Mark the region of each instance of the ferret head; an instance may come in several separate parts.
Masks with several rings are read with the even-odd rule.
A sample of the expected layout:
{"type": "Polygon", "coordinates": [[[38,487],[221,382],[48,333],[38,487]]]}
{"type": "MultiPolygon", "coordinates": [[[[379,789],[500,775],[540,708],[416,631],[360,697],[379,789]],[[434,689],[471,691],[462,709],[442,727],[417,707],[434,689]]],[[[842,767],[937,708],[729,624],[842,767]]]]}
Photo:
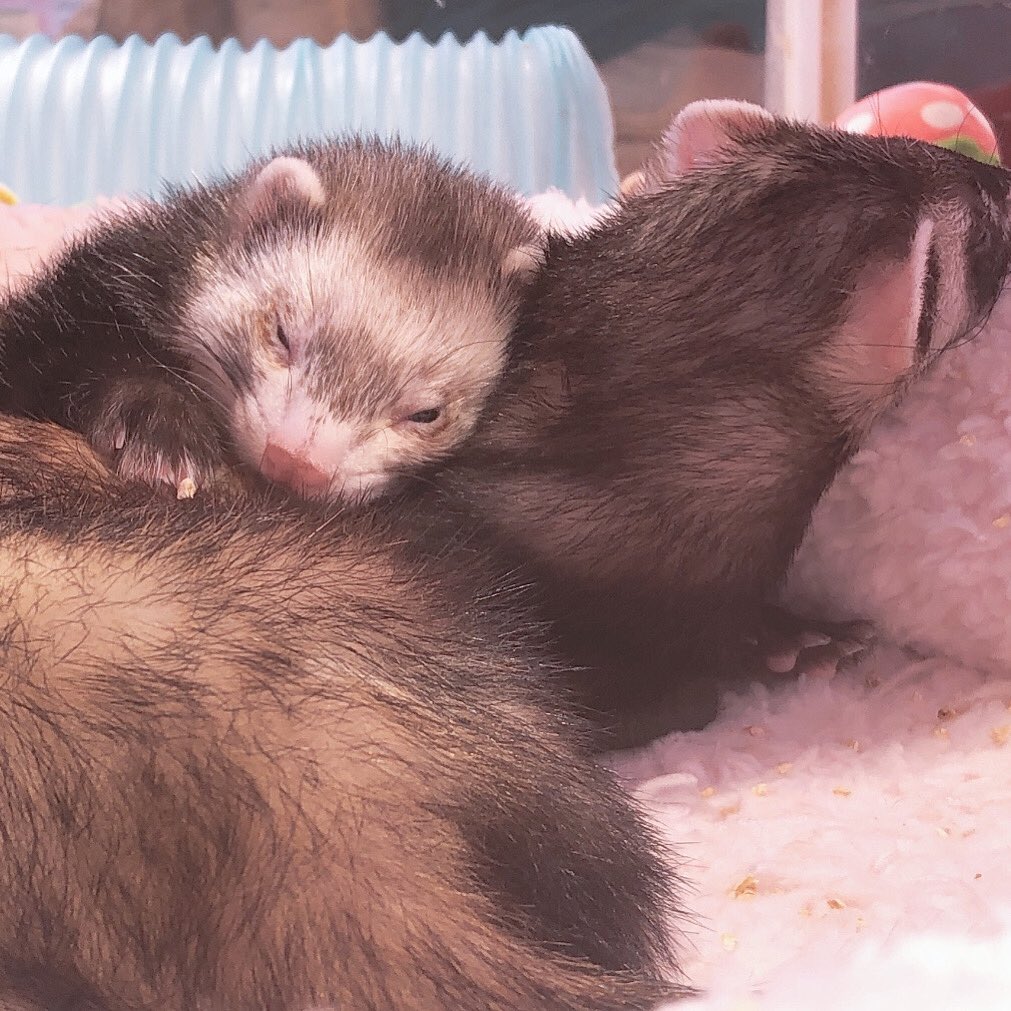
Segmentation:
{"type": "MultiPolygon", "coordinates": [[[[696,301],[691,317],[709,315],[745,358],[749,347],[764,357],[764,374],[796,377],[799,369],[850,433],[864,428],[921,368],[954,342],[966,339],[983,322],[1003,287],[1011,262],[1010,172],[925,143],[904,138],[863,137],[777,118],[757,106],[718,100],[691,104],[675,119],[644,171],[626,184],[623,202],[632,214],[658,216],[671,205],[682,218],[662,226],[680,236],[684,254],[705,265],[709,290],[723,292],[719,299],[696,301]],[[784,364],[777,370],[774,353],[761,345],[781,336],[784,364]],[[671,204],[661,193],[673,185],[681,195],[671,204]]],[[[685,265],[689,280],[698,272],[685,265]]]]}
{"type": "Polygon", "coordinates": [[[269,478],[310,496],[363,500],[378,494],[397,476],[446,455],[468,436],[504,365],[509,334],[524,284],[540,265],[540,235],[517,198],[426,153],[364,141],[351,141],[283,155],[258,166],[220,193],[223,238],[203,253],[186,292],[175,341],[222,409],[238,455],[269,478]]]}
{"type": "Polygon", "coordinates": [[[506,385],[471,445],[517,462],[517,487],[509,502],[532,503],[512,533],[575,568],[582,563],[598,579],[633,566],[642,577],[649,564],[677,574],[680,586],[745,587],[782,572],[825,488],[871,426],[924,367],[953,343],[970,338],[994,305],[1011,263],[1008,172],[914,140],[857,136],[779,119],[753,106],[721,102],[690,105],[675,120],[647,169],[609,217],[579,235],[551,238],[545,266],[516,330],[508,381],[527,391],[526,402],[550,402],[532,424],[509,404],[521,398],[506,385]],[[523,462],[546,445],[572,476],[563,498],[544,495],[544,481],[523,462]],[[580,473],[593,477],[584,486],[615,488],[606,509],[592,496],[580,507],[580,473]],[[639,533],[641,551],[598,550],[619,529],[626,545],[639,533]],[[585,530],[591,521],[604,531],[593,553],[585,530]],[[656,522],[626,523],[631,510],[656,522]],[[526,454],[504,454],[513,442],[526,454]]]}

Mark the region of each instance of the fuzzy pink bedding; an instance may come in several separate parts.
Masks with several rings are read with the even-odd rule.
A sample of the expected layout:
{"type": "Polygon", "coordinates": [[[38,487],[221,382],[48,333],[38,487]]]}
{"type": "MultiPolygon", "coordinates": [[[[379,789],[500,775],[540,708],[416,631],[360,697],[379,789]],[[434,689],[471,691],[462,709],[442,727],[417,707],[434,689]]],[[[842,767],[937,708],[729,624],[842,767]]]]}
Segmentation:
{"type": "MultiPolygon", "coordinates": [[[[683,950],[689,978],[710,992],[691,1008],[789,1011],[885,1009],[987,1011],[1011,1007],[1011,878],[1006,869],[1011,841],[1011,680],[1001,672],[984,675],[943,659],[921,659],[887,644],[854,670],[727,698],[722,716],[703,732],[673,736],[640,753],[617,756],[614,764],[650,808],[679,854],[691,891],[683,901],[692,916],[683,950]]],[[[89,210],[0,206],[0,276],[17,283],[71,230],[86,226],[89,210]]],[[[538,211],[560,222],[585,217],[586,208],[570,208],[561,197],[539,200],[538,211]]],[[[1011,331],[1011,310],[990,324],[1011,331]]],[[[875,573],[850,573],[857,586],[875,573]]]]}

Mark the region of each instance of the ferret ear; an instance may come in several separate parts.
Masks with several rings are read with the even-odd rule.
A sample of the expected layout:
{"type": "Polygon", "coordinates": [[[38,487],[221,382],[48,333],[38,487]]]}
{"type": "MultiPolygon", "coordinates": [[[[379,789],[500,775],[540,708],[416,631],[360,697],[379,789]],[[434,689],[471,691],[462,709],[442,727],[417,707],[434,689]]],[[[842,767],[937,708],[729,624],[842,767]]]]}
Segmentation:
{"type": "Polygon", "coordinates": [[[750,103],[728,100],[706,100],[690,103],[676,116],[663,135],[658,152],[669,179],[697,168],[717,163],[719,154],[741,138],[766,132],[776,121],[775,117],[763,107],[750,103]]]}
{"type": "Polygon", "coordinates": [[[776,122],[776,117],[756,104],[730,100],[704,100],[691,103],[681,110],[666,129],[651,158],[641,170],[627,177],[622,183],[621,190],[623,197],[651,191],[694,169],[707,167],[717,163],[721,154],[742,138],[764,132],[776,122]]]}
{"type": "Polygon", "coordinates": [[[917,226],[907,256],[898,260],[870,263],[862,269],[849,300],[832,363],[832,371],[844,388],[867,401],[880,398],[880,393],[909,375],[932,351],[939,281],[934,253],[936,227],[934,219],[924,217],[917,226]]]}
{"type": "Polygon", "coordinates": [[[502,262],[501,271],[504,278],[523,284],[533,279],[537,272],[545,265],[547,236],[542,234],[541,238],[517,245],[507,252],[502,262]]]}
{"type": "Polygon", "coordinates": [[[325,188],[316,170],[305,160],[289,156],[280,156],[267,163],[246,186],[237,203],[236,226],[241,230],[274,212],[281,203],[287,201],[304,204],[310,207],[321,205],[325,200],[325,188]]]}

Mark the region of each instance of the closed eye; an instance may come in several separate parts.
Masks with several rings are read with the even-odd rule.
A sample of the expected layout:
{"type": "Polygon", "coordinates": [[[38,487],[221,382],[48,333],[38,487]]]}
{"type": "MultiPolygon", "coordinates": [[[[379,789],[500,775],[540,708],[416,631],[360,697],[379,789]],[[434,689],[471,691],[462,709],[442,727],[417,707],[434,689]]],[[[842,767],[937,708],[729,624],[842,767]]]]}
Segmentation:
{"type": "Polygon", "coordinates": [[[416,412],[408,416],[407,420],[413,423],[420,424],[430,424],[436,421],[440,417],[441,411],[439,408],[428,408],[416,412]]]}
{"type": "Polygon", "coordinates": [[[289,339],[283,326],[279,321],[276,326],[276,339],[278,343],[284,350],[289,355],[291,350],[289,339]]]}
{"type": "Polygon", "coordinates": [[[925,358],[930,351],[936,320],[938,304],[940,273],[940,263],[935,245],[932,241],[928,251],[925,276],[923,280],[923,288],[920,317],[918,323],[916,342],[916,353],[919,360],[925,358]]]}

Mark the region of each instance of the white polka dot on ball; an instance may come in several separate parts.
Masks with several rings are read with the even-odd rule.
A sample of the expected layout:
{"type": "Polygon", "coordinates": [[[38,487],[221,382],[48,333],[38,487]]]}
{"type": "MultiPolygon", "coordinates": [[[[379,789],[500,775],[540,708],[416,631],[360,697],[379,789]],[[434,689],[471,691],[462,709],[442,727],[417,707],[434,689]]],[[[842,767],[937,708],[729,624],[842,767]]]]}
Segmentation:
{"type": "Polygon", "coordinates": [[[928,125],[937,129],[946,129],[956,127],[963,123],[966,117],[966,111],[956,103],[949,101],[935,101],[925,104],[922,108],[920,114],[923,121],[928,125]]]}
{"type": "Polygon", "coordinates": [[[843,129],[848,132],[860,134],[864,133],[874,126],[875,120],[874,114],[870,112],[861,112],[852,117],[842,125],[843,129]]]}

